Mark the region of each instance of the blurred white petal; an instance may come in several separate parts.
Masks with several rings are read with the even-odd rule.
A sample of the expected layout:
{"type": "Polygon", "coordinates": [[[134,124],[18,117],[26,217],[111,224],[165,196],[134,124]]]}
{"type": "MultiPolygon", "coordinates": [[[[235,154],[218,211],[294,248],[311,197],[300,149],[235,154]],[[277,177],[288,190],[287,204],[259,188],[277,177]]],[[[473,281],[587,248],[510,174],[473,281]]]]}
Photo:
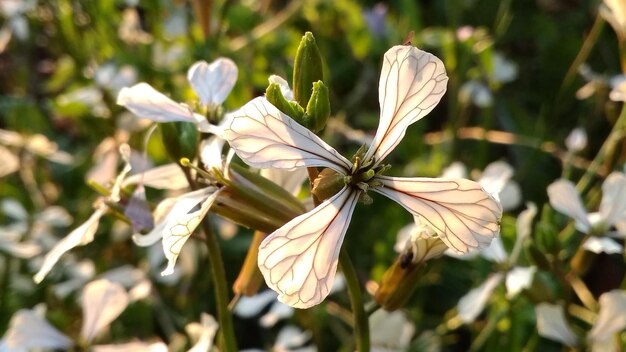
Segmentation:
{"type": "Polygon", "coordinates": [[[283,351],[285,352],[292,351],[296,348],[300,347],[306,343],[307,341],[311,339],[311,333],[307,331],[303,331],[298,327],[292,325],[288,325],[279,331],[273,350],[277,352],[283,351]]]}
{"type": "Polygon", "coordinates": [[[471,290],[459,300],[457,307],[459,316],[464,323],[472,323],[483,310],[491,295],[495,288],[499,285],[503,278],[502,273],[496,273],[489,276],[489,278],[478,287],[471,290]]]}
{"type": "Polygon", "coordinates": [[[274,291],[266,290],[253,296],[242,296],[237,303],[233,311],[234,314],[240,317],[245,318],[249,318],[253,317],[257,315],[272,302],[276,301],[277,295],[274,291]]]}
{"type": "Polygon", "coordinates": [[[515,296],[523,290],[531,287],[534,275],[536,271],[536,267],[518,267],[516,266],[507,273],[505,283],[507,290],[507,298],[511,298],[515,296]]]}
{"type": "Polygon", "coordinates": [[[130,342],[123,344],[117,344],[101,345],[93,346],[93,352],[168,352],[168,346],[162,342],[151,343],[143,342],[130,342]]]}
{"type": "Polygon", "coordinates": [[[478,183],[464,179],[402,178],[397,177],[377,176],[375,179],[381,182],[383,186],[372,189],[384,195],[397,202],[412,214],[421,216],[435,231],[439,237],[449,247],[459,252],[465,253],[473,249],[485,248],[489,245],[494,237],[498,235],[500,228],[499,224],[502,214],[502,209],[499,202],[482,189],[478,183]]]}
{"type": "Polygon", "coordinates": [[[623,252],[623,246],[612,239],[607,237],[600,237],[594,236],[587,239],[583,244],[583,248],[594,253],[619,254],[623,252]]]}
{"type": "Polygon", "coordinates": [[[573,129],[567,137],[565,141],[565,144],[569,152],[576,153],[582,151],[587,145],[587,135],[585,130],[580,127],[576,127],[578,128],[573,129]]]}
{"type": "Polygon", "coordinates": [[[410,45],[398,45],[392,47],[385,53],[379,83],[380,122],[374,140],[362,160],[374,160],[374,165],[378,165],[395,147],[403,138],[408,126],[426,116],[438,103],[446,91],[448,78],[443,62],[435,56],[410,45]]]}
{"type": "Polygon", "coordinates": [[[599,304],[600,308],[598,314],[597,319],[589,333],[589,337],[593,342],[600,343],[610,340],[615,333],[622,331],[626,328],[626,292],[622,290],[615,290],[602,294],[599,299],[599,304]]]}
{"type": "Polygon", "coordinates": [[[467,168],[462,162],[453,162],[447,167],[443,169],[441,176],[442,178],[457,179],[467,178],[468,175],[467,168]]]}
{"type": "Polygon", "coordinates": [[[217,168],[220,170],[224,169],[223,150],[225,140],[218,136],[213,135],[206,139],[201,142],[200,149],[200,158],[203,164],[207,170],[211,170],[213,168],[217,168]]]}
{"type": "Polygon", "coordinates": [[[92,242],[99,225],[100,218],[104,215],[106,208],[104,207],[100,207],[94,212],[88,220],[56,244],[54,248],[47,254],[41,267],[33,278],[36,283],[40,283],[60,258],[63,254],[78,246],[81,246],[92,242]]]}
{"type": "Polygon", "coordinates": [[[81,330],[81,336],[88,341],[92,341],[100,331],[101,331],[117,318],[126,308],[129,302],[129,297],[126,291],[120,284],[112,282],[106,279],[102,279],[93,281],[86,285],[83,291],[82,301],[83,315],[83,322],[81,330]]]}
{"type": "Polygon", "coordinates": [[[574,185],[571,181],[563,179],[559,179],[548,186],[547,190],[550,203],[555,210],[574,219],[576,222],[576,228],[582,232],[588,233],[591,229],[591,225],[588,219],[586,210],[584,209],[582,201],[579,194],[574,185]]]}
{"type": "Polygon", "coordinates": [[[182,170],[178,164],[174,163],[167,164],[152,168],[144,172],[130,176],[123,183],[124,186],[141,183],[145,186],[158,189],[178,190],[188,187],[188,182],[182,170]]]}
{"type": "Polygon", "coordinates": [[[28,220],[28,213],[21,204],[17,200],[12,198],[4,199],[0,202],[0,208],[5,215],[19,221],[23,222],[28,220]]]}
{"type": "Polygon", "coordinates": [[[125,107],[139,117],[149,119],[156,122],[162,122],[183,121],[196,123],[196,119],[192,110],[187,106],[176,102],[162,94],[146,83],[139,83],[131,87],[126,87],[122,89],[118,95],[117,104],[125,107]]]}
{"type": "Polygon", "coordinates": [[[282,302],[296,308],[308,308],[321,302],[330,292],[337,268],[339,252],[355,206],[358,198],[358,193],[345,186],[341,191],[331,198],[323,202],[313,210],[295,218],[265,238],[259,248],[258,264],[267,284],[270,288],[279,293],[278,299],[282,302]]]}
{"type": "Polygon", "coordinates": [[[189,335],[194,337],[197,341],[193,347],[187,351],[190,352],[209,352],[213,346],[213,340],[218,328],[218,324],[212,316],[206,313],[201,313],[201,324],[194,323],[186,325],[186,329],[189,335]]]}
{"type": "Polygon", "coordinates": [[[508,163],[501,161],[496,161],[498,162],[493,162],[486,167],[482,174],[480,178],[477,182],[482,186],[484,190],[493,195],[498,194],[503,190],[505,186],[510,180],[513,175],[513,169],[508,163]]]}
{"type": "Polygon", "coordinates": [[[187,78],[194,90],[198,95],[203,105],[220,105],[224,102],[236,83],[238,72],[236,64],[231,60],[227,58],[220,58],[209,64],[204,61],[197,61],[188,71],[187,78]]]}
{"type": "Polygon", "coordinates": [[[201,199],[196,198],[195,196],[179,199],[169,213],[166,219],[166,224],[163,230],[162,244],[165,255],[168,260],[168,265],[161,275],[169,275],[173,273],[176,261],[185,243],[208,212],[211,206],[219,193],[215,188],[209,187],[192,193],[196,193],[201,199]],[[200,206],[198,210],[194,210],[198,205],[200,206]]]}
{"type": "Polygon", "coordinates": [[[46,349],[56,349],[69,350],[73,345],[72,340],[68,337],[60,332],[37,314],[34,310],[21,309],[14,314],[9,323],[9,327],[3,338],[4,342],[9,351],[17,350],[46,349]]]}
{"type": "Polygon", "coordinates": [[[514,246],[511,252],[510,259],[511,263],[516,263],[519,255],[523,247],[524,240],[530,236],[532,232],[532,224],[537,212],[537,208],[535,204],[531,202],[526,203],[527,208],[519,214],[516,223],[516,231],[517,235],[514,246]]]}
{"type": "Polygon", "coordinates": [[[261,317],[259,321],[261,326],[268,328],[275,326],[278,321],[292,317],[294,313],[294,308],[287,305],[278,301],[275,301],[270,308],[268,312],[261,317]]]}
{"type": "Polygon", "coordinates": [[[0,239],[0,251],[6,252],[10,255],[18,258],[27,259],[31,258],[39,254],[43,250],[39,244],[32,242],[11,242],[0,239]]]}
{"type": "Polygon", "coordinates": [[[155,226],[151,231],[146,234],[142,234],[136,233],[132,235],[132,239],[135,244],[142,247],[145,247],[153,245],[161,239],[167,222],[166,220],[168,215],[179,200],[189,197],[200,200],[204,196],[197,195],[196,193],[190,192],[175,198],[167,198],[161,201],[157,206],[153,214],[155,226]]]}
{"type": "Polygon", "coordinates": [[[413,323],[407,319],[406,315],[401,311],[389,312],[383,309],[377,309],[369,318],[370,333],[372,348],[383,348],[394,351],[406,351],[415,332],[415,327],[413,323]]]}
{"type": "Polygon", "coordinates": [[[3,177],[12,173],[18,170],[20,165],[19,158],[8,149],[0,145],[0,160],[2,160],[2,163],[0,163],[0,177],[3,177]]]}
{"type": "Polygon", "coordinates": [[[493,68],[494,66],[493,80],[500,83],[505,83],[510,82],[516,79],[518,75],[518,67],[516,63],[512,61],[505,58],[502,54],[498,52],[494,52],[493,57],[493,68]]]}
{"type": "Polygon", "coordinates": [[[469,104],[472,103],[478,107],[483,108],[489,107],[493,105],[493,96],[488,86],[484,83],[478,80],[469,80],[462,85],[459,91],[458,96],[459,101],[465,104],[469,104]]]}
{"type": "Polygon", "coordinates": [[[503,244],[501,237],[497,236],[488,247],[478,253],[484,258],[493,262],[499,263],[503,263],[507,261],[508,255],[505,250],[503,244]]]}
{"type": "Polygon", "coordinates": [[[252,100],[230,116],[222,135],[241,158],[249,165],[260,168],[276,168],[291,169],[299,167],[309,167],[313,166],[326,167],[345,174],[353,165],[335,150],[310,131],[296,122],[290,117],[284,114],[262,97],[258,97],[252,100]]]}
{"type": "Polygon", "coordinates": [[[539,335],[545,338],[559,342],[571,347],[575,347],[577,344],[577,338],[566,320],[562,306],[546,303],[541,303],[535,307],[537,323],[537,327],[539,335]]]}
{"type": "Polygon", "coordinates": [[[59,206],[50,206],[45,208],[41,213],[36,216],[37,221],[39,221],[47,225],[58,227],[64,227],[68,226],[72,223],[73,219],[66,209],[59,206]]]}
{"type": "Polygon", "coordinates": [[[612,225],[621,220],[626,220],[626,175],[620,172],[613,172],[604,180],[602,187],[602,199],[599,210],[600,214],[607,225],[612,225]]]}

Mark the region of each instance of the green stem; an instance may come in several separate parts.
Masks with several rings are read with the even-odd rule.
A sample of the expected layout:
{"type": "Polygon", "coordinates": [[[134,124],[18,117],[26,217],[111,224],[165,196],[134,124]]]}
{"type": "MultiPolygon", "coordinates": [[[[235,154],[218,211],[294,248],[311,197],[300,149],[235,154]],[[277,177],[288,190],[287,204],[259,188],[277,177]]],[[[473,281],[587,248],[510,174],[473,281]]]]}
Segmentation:
{"type": "MultiPolygon", "coordinates": [[[[221,336],[220,345],[220,350],[230,352],[234,352],[238,351],[231,313],[228,308],[229,299],[226,276],[221,252],[218,241],[213,232],[207,216],[201,222],[202,229],[205,235],[205,241],[208,251],[209,262],[214,288],[216,298],[217,314],[221,336]]],[[[197,184],[192,178],[188,168],[182,167],[189,184],[192,189],[198,189],[197,184]]]]}
{"type": "Polygon", "coordinates": [[[589,185],[592,179],[607,155],[611,155],[616,145],[624,136],[623,130],[626,125],[626,103],[622,108],[620,115],[607,138],[601,147],[599,152],[589,166],[584,174],[576,185],[579,192],[583,193],[589,185]]]}
{"type": "Polygon", "coordinates": [[[344,275],[347,286],[354,317],[354,329],[356,344],[356,350],[362,352],[366,352],[370,351],[369,323],[367,315],[364,310],[363,302],[360,285],[355,270],[349,257],[345,249],[342,248],[340,252],[339,262],[344,275]]]}

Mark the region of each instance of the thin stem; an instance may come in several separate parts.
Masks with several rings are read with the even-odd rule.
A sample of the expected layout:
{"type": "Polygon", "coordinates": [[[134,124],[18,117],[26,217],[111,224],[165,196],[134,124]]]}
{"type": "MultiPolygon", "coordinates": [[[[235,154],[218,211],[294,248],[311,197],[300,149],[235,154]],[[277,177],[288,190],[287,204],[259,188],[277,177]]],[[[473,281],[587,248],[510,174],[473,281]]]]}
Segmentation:
{"type": "Polygon", "coordinates": [[[606,156],[611,154],[619,141],[625,136],[623,130],[626,123],[626,103],[622,108],[620,115],[613,127],[609,135],[601,147],[598,153],[587,169],[585,173],[578,182],[576,186],[579,192],[583,193],[589,185],[593,177],[603,162],[606,156]]]}
{"type": "Polygon", "coordinates": [[[343,272],[347,286],[354,317],[354,329],[357,351],[366,352],[370,351],[369,323],[368,318],[364,310],[360,284],[357,277],[356,272],[348,255],[346,250],[342,248],[340,252],[339,263],[343,272]]]}
{"type": "MultiPolygon", "coordinates": [[[[205,234],[205,241],[208,251],[209,262],[216,299],[217,313],[221,337],[220,345],[220,350],[238,352],[232,317],[228,307],[229,303],[229,297],[226,276],[221,252],[218,241],[213,232],[207,216],[201,222],[202,229],[205,234]]],[[[181,167],[187,179],[190,186],[194,190],[198,188],[187,167],[181,167]]]]}

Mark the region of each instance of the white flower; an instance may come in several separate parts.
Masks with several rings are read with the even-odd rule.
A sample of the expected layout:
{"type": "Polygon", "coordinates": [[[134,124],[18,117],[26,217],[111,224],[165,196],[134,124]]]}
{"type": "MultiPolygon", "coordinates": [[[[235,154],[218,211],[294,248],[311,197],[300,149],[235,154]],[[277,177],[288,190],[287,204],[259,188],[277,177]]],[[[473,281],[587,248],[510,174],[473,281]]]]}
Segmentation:
{"type": "MultiPolygon", "coordinates": [[[[185,104],[177,103],[156,90],[148,84],[143,82],[128,88],[123,88],[118,95],[117,104],[125,107],[136,115],[157,122],[185,121],[195,123],[201,132],[215,132],[215,127],[209,124],[205,117],[192,111],[190,107],[185,104]]],[[[201,102],[210,109],[222,104],[234,86],[238,75],[237,67],[232,60],[225,58],[220,58],[210,64],[204,61],[196,62],[188,71],[187,77],[190,84],[199,97],[201,102]]]]}
{"type": "Polygon", "coordinates": [[[81,337],[87,341],[92,341],[96,336],[100,332],[119,316],[123,312],[130,302],[130,297],[124,288],[119,284],[106,279],[102,279],[93,281],[86,285],[83,291],[82,301],[83,315],[83,322],[81,332],[81,337]]]}
{"type": "Polygon", "coordinates": [[[186,332],[190,335],[195,342],[194,346],[187,352],[206,352],[211,351],[213,344],[213,340],[218,329],[218,324],[212,316],[206,313],[201,313],[201,323],[190,323],[185,328],[186,332]]]}
{"type": "Polygon", "coordinates": [[[565,141],[566,146],[568,151],[572,153],[576,153],[582,151],[587,145],[587,135],[585,130],[580,127],[576,127],[578,128],[573,129],[568,136],[565,141]]]}
{"type": "Polygon", "coordinates": [[[622,0],[603,0],[604,4],[600,4],[599,12],[604,19],[609,22],[618,36],[621,41],[626,40],[626,3],[622,0]]]}
{"type": "Polygon", "coordinates": [[[117,177],[114,183],[109,196],[104,199],[98,199],[95,206],[96,210],[85,222],[56,244],[47,254],[41,267],[33,278],[36,283],[40,283],[60,258],[64,254],[75,247],[84,245],[92,242],[99,225],[100,218],[105,214],[108,209],[105,199],[114,203],[119,202],[122,182],[131,169],[130,160],[130,149],[127,144],[120,147],[120,152],[126,163],[123,169],[117,177]]]}
{"type": "Polygon", "coordinates": [[[73,345],[72,340],[52,326],[34,310],[25,309],[21,309],[14,314],[9,323],[9,327],[4,336],[0,342],[0,351],[5,351],[9,352],[18,351],[26,351],[34,349],[56,349],[69,350],[73,345]]]}
{"type": "Polygon", "coordinates": [[[396,242],[394,248],[397,252],[402,254],[413,263],[420,263],[442,255],[448,248],[436,235],[435,231],[420,217],[416,216],[413,223],[405,226],[398,232],[396,242]]]}
{"type": "Polygon", "coordinates": [[[369,322],[372,351],[382,352],[403,351],[407,351],[411,340],[415,332],[415,328],[414,324],[410,322],[402,311],[389,312],[383,309],[377,309],[369,318],[369,322]]]}
{"type": "MultiPolygon", "coordinates": [[[[622,238],[626,237],[626,231],[624,227],[626,219],[626,175],[620,172],[612,172],[605,180],[602,186],[603,197],[600,205],[599,212],[587,213],[575,185],[570,181],[562,179],[553,182],[547,189],[550,203],[555,210],[574,219],[576,227],[581,232],[592,235],[622,238]],[[618,231],[610,231],[613,226],[617,227],[618,231]]],[[[585,249],[598,253],[602,252],[609,253],[620,253],[623,249],[622,245],[609,238],[591,237],[582,244],[585,249]]]]}
{"type": "Polygon", "coordinates": [[[268,286],[279,293],[279,300],[296,308],[307,308],[319,303],[329,294],[337,268],[339,251],[353,211],[358,200],[368,190],[372,190],[396,201],[414,215],[421,215],[447,245],[459,252],[486,247],[499,232],[499,222],[502,211],[499,203],[474,182],[462,179],[399,178],[380,175],[386,168],[381,162],[402,139],[408,126],[422,118],[435,107],[445,92],[448,79],[442,61],[431,54],[410,46],[395,46],[386,53],[379,87],[381,111],[380,123],[372,145],[352,163],[311,132],[281,112],[263,98],[256,98],[231,115],[222,135],[241,158],[252,167],[291,169],[301,167],[322,167],[329,168],[344,176],[345,185],[339,192],[309,212],[295,218],[267,237],[260,246],[258,262],[268,286]]]}
{"type": "MultiPolygon", "coordinates": [[[[622,331],[626,328],[626,291],[620,290],[614,290],[602,294],[599,299],[599,310],[597,316],[593,325],[587,336],[593,351],[615,351],[620,349],[615,344],[614,335],[622,331]]],[[[571,347],[576,347],[578,344],[578,339],[566,319],[562,306],[545,303],[536,306],[537,326],[539,334],[544,337],[561,343],[571,347]]]]}
{"type": "Polygon", "coordinates": [[[518,215],[517,226],[517,238],[510,256],[506,252],[500,237],[495,238],[487,249],[480,252],[480,255],[487,259],[500,264],[506,264],[513,267],[508,271],[503,273],[498,272],[490,275],[488,279],[478,287],[471,290],[464,296],[460,300],[457,306],[459,316],[463,322],[468,323],[473,322],[476,318],[483,310],[493,292],[504,279],[507,292],[506,296],[509,299],[513,298],[523,290],[530,287],[536,270],[534,266],[529,267],[513,266],[516,262],[522,248],[524,240],[530,235],[532,221],[537,211],[536,205],[528,202],[527,209],[518,215]]]}

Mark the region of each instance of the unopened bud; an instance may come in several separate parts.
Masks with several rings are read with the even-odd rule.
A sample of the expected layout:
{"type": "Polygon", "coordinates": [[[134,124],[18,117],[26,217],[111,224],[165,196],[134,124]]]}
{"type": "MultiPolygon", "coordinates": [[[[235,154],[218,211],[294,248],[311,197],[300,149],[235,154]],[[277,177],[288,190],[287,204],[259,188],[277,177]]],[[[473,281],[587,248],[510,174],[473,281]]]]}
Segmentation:
{"type": "Polygon", "coordinates": [[[304,125],[304,117],[305,113],[303,108],[296,102],[289,101],[284,97],[279,84],[275,83],[271,83],[266,90],[265,95],[267,100],[279,110],[285,114],[289,116],[300,123],[304,125]]]}
{"type": "Polygon", "coordinates": [[[307,105],[305,119],[305,127],[315,133],[319,132],[325,127],[329,117],[330,117],[330,110],[329,91],[325,84],[321,81],[313,82],[313,87],[312,94],[307,105]]]}
{"type": "Polygon", "coordinates": [[[323,81],[323,70],[322,57],[316,44],[314,36],[311,32],[306,32],[301,41],[296,53],[294,65],[293,78],[293,87],[294,99],[303,107],[307,106],[312,93],[312,87],[314,82],[323,81]]]}

